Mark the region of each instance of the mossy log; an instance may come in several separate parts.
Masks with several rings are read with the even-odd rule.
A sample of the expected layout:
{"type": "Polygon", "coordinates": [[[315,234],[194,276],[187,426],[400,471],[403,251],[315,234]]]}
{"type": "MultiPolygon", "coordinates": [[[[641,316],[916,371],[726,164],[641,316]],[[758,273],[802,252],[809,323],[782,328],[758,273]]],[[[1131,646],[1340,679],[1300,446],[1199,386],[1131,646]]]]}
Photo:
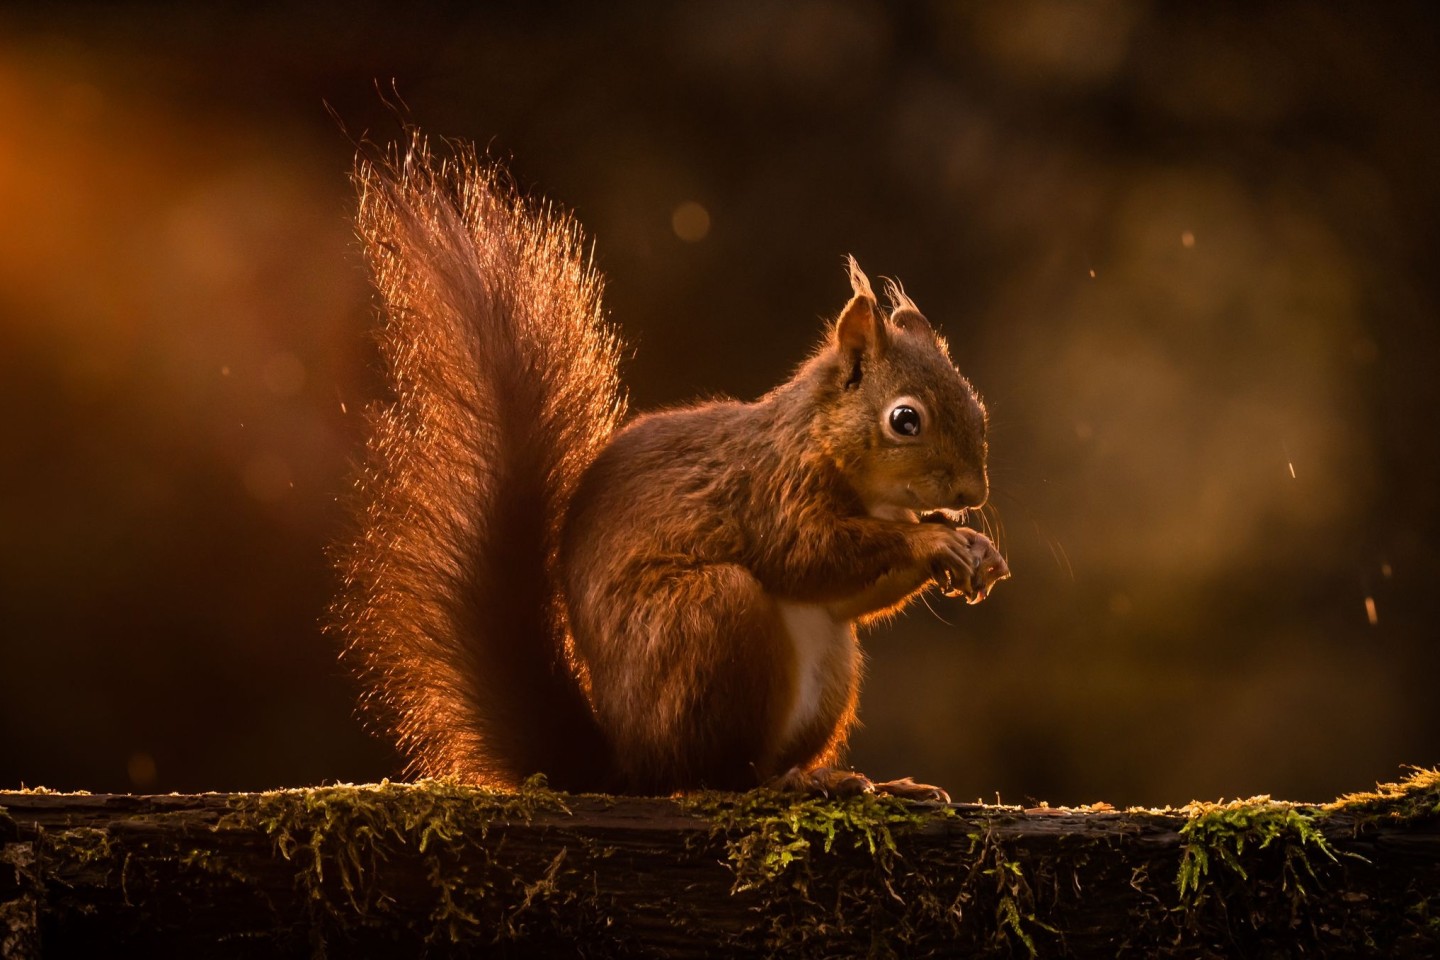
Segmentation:
{"type": "Polygon", "coordinates": [[[656,799],[563,795],[533,784],[515,795],[440,782],[325,787],[255,794],[142,796],[0,791],[0,956],[111,956],[120,951],[160,956],[518,956],[945,955],[1135,956],[1440,955],[1440,771],[1418,771],[1408,781],[1320,806],[1251,801],[1156,811],[920,805],[870,796],[830,801],[761,793],[656,799]]]}

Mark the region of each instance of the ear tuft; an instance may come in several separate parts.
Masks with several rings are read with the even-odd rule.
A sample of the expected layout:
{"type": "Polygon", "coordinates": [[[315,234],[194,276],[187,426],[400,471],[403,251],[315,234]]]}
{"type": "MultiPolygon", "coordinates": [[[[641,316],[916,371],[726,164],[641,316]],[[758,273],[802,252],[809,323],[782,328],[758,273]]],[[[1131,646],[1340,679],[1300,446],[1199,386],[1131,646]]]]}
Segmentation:
{"type": "Polygon", "coordinates": [[[846,261],[848,273],[854,297],[868,297],[873,303],[876,299],[869,280],[859,266],[858,262],[853,255],[847,255],[846,261]]]}
{"type": "Polygon", "coordinates": [[[904,291],[903,286],[892,278],[884,277],[884,283],[885,293],[890,304],[892,312],[907,310],[919,313],[918,308],[904,291]]]}
{"type": "Polygon", "coordinates": [[[887,277],[884,281],[886,295],[891,307],[890,319],[899,330],[922,330],[933,334],[933,329],[926,318],[921,314],[916,305],[908,296],[898,282],[887,277]]]}

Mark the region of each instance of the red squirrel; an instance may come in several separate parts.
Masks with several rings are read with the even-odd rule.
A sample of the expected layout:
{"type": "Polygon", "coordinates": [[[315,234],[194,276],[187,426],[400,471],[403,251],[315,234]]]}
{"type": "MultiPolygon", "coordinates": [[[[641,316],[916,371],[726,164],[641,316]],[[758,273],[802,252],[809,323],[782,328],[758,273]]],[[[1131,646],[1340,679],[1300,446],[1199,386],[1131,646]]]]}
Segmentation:
{"type": "Polygon", "coordinates": [[[907,780],[876,784],[837,765],[855,715],[863,661],[854,628],[891,614],[932,584],[977,602],[1010,571],[991,541],[955,519],[987,499],[985,409],[935,331],[897,284],[886,283],[890,310],[883,309],[853,257],[848,262],[851,296],[817,348],[788,381],[753,402],[717,401],[626,418],[617,366],[621,347],[601,308],[601,284],[573,218],[521,198],[498,168],[457,145],[442,159],[415,133],[406,146],[357,163],[358,229],[381,302],[380,350],[393,399],[370,414],[368,442],[352,500],[355,535],[335,551],[343,585],[332,614],[348,662],[415,773],[507,788],[538,772],[559,789],[647,794],[759,786],[843,793],[872,790],[944,800],[943,790],[907,780]]]}

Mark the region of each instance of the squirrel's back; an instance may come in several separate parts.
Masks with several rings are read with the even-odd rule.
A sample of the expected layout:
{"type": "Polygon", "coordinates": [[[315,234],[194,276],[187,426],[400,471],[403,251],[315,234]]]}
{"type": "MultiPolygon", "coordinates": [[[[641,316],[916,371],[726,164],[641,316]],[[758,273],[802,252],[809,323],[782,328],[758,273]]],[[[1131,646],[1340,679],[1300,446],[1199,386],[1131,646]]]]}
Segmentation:
{"type": "Polygon", "coordinates": [[[359,196],[357,227],[382,305],[380,351],[391,399],[369,415],[370,434],[350,508],[355,531],[335,557],[344,584],[331,618],[345,645],[345,658],[366,688],[365,708],[395,736],[414,773],[506,786],[541,770],[560,788],[602,786],[607,748],[586,702],[578,666],[566,648],[565,611],[557,589],[560,523],[580,475],[611,435],[624,412],[617,371],[619,344],[602,317],[600,279],[587,262],[582,235],[572,219],[522,201],[500,171],[459,146],[440,159],[417,134],[404,149],[359,162],[355,175],[359,196]]]}

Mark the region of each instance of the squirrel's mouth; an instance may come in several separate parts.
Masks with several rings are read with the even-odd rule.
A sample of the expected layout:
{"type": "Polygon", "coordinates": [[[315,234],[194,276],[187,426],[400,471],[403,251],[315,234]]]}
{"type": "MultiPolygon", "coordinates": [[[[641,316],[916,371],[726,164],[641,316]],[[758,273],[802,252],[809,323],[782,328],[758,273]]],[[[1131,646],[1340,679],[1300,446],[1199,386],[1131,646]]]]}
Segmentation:
{"type": "Polygon", "coordinates": [[[942,508],[923,511],[918,515],[918,522],[931,523],[941,523],[954,528],[964,526],[967,518],[968,510],[957,510],[942,508]]]}
{"type": "Polygon", "coordinates": [[[953,528],[965,526],[971,509],[936,506],[930,506],[935,502],[919,493],[908,483],[903,491],[909,503],[897,503],[894,499],[869,506],[868,512],[871,517],[914,523],[927,522],[943,523],[953,528]]]}
{"type": "Polygon", "coordinates": [[[965,526],[969,511],[944,508],[925,509],[888,506],[870,509],[870,515],[876,518],[914,523],[941,523],[954,528],[965,526]]]}

